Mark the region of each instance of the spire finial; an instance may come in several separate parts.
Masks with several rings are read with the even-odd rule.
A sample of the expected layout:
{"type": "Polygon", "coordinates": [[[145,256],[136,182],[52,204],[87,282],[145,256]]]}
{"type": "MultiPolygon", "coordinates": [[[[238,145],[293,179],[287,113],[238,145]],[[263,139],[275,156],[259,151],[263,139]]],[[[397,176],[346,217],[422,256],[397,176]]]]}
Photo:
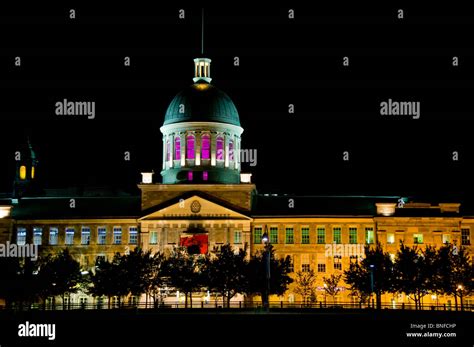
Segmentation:
{"type": "Polygon", "coordinates": [[[201,55],[205,54],[204,53],[204,8],[202,8],[201,19],[201,55]]]}

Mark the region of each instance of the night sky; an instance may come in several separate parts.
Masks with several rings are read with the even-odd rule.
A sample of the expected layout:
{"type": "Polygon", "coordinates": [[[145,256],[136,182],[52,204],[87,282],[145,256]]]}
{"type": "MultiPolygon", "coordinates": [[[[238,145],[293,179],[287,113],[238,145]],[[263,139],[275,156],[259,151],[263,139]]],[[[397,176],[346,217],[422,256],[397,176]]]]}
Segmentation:
{"type": "MultiPolygon", "coordinates": [[[[212,59],[211,74],[214,85],[229,94],[238,109],[243,129],[243,148],[258,149],[257,166],[243,165],[242,172],[252,172],[258,191],[262,193],[327,194],[376,194],[431,197],[454,200],[474,194],[471,181],[474,158],[471,121],[473,114],[474,49],[472,43],[474,16],[464,8],[432,7],[422,9],[397,5],[366,7],[359,5],[350,7],[265,7],[228,5],[216,8],[205,8],[205,56],[212,59]],[[380,116],[380,103],[389,99],[421,102],[421,117],[417,121],[408,116],[380,116]],[[295,8],[295,19],[288,19],[288,8],[295,8]],[[452,56],[459,56],[459,66],[452,67],[452,56]],[[398,8],[404,9],[404,20],[397,19],[398,8]],[[295,104],[295,114],[288,114],[288,104],[295,104]],[[452,161],[452,151],[459,151],[459,161],[452,161]],[[341,63],[345,55],[351,60],[348,68],[341,63]],[[343,151],[349,151],[349,162],[343,162],[343,151]],[[233,66],[235,56],[240,57],[240,67],[233,66]]],[[[129,5],[101,9],[81,6],[9,8],[0,10],[0,31],[2,35],[0,56],[0,191],[10,191],[14,172],[14,151],[29,136],[39,155],[38,177],[45,187],[91,186],[112,186],[133,189],[140,180],[140,171],[155,170],[158,179],[162,161],[161,127],[168,104],[179,91],[192,83],[194,58],[200,56],[201,9],[178,5],[159,10],[129,5]],[[54,104],[65,98],[71,101],[96,101],[96,118],[88,121],[85,116],[56,116],[54,104]],[[70,7],[76,9],[76,19],[68,19],[70,7]],[[124,67],[124,56],[131,56],[131,67],[124,67]],[[124,151],[131,151],[131,162],[124,161],[124,151]],[[185,9],[185,19],[178,19],[179,8],[185,9]],[[21,67],[14,66],[15,56],[21,56],[21,67]]]]}

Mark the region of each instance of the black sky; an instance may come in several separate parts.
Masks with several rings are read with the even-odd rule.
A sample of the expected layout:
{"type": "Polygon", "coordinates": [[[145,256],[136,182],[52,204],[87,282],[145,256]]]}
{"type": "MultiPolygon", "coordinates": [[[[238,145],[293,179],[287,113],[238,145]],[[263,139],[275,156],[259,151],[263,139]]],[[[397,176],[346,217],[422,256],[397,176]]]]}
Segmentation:
{"type": "MultiPolygon", "coordinates": [[[[239,111],[243,128],[243,147],[259,150],[257,167],[243,166],[243,171],[252,172],[259,191],[307,194],[371,194],[426,195],[455,198],[471,193],[471,169],[474,158],[471,127],[474,66],[474,50],[471,46],[474,18],[462,8],[433,7],[420,9],[395,5],[373,7],[338,7],[314,9],[294,6],[297,18],[289,21],[286,7],[230,6],[206,9],[205,55],[213,59],[211,70],[214,84],[229,94],[239,111]],[[379,112],[380,102],[389,99],[421,102],[421,120],[401,116],[383,117],[379,112]],[[404,8],[406,19],[396,20],[396,9],[404,8]],[[455,68],[450,64],[454,55],[460,56],[460,66],[455,68]],[[342,56],[350,56],[350,67],[342,67],[342,56]],[[342,151],[350,151],[350,162],[342,161],[342,151]],[[296,114],[287,114],[289,103],[295,104],[296,114]],[[452,162],[452,151],[459,151],[459,161],[452,162]],[[233,66],[234,56],[240,57],[240,67],[233,66]]],[[[40,157],[39,176],[45,186],[106,185],[132,187],[140,180],[140,170],[160,170],[162,158],[160,127],[168,104],[181,89],[192,83],[194,58],[200,55],[200,8],[175,5],[158,11],[136,6],[99,8],[74,6],[77,12],[76,20],[66,19],[70,7],[52,8],[1,9],[0,31],[4,33],[0,57],[0,191],[9,191],[14,171],[13,152],[29,135],[40,157]],[[54,115],[54,103],[64,99],[96,102],[97,114],[94,120],[54,115]],[[22,56],[22,67],[13,67],[14,56],[22,56]],[[131,56],[132,67],[123,67],[123,56],[131,56]],[[178,20],[178,8],[185,8],[186,20],[178,20]],[[131,151],[131,162],[123,161],[124,151],[131,151]]]]}

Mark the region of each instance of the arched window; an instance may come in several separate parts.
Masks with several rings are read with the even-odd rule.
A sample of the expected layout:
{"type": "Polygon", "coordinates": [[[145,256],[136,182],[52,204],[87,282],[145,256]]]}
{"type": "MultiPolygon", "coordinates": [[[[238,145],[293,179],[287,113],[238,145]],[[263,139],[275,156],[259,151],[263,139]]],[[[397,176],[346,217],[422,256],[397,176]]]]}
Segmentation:
{"type": "Polygon", "coordinates": [[[180,138],[179,136],[175,138],[175,145],[174,156],[174,160],[180,160],[181,158],[180,138]]]}
{"type": "Polygon", "coordinates": [[[187,149],[186,147],[187,153],[187,159],[194,159],[195,157],[195,137],[192,135],[188,135],[187,138],[187,149]]]}
{"type": "Polygon", "coordinates": [[[232,140],[230,141],[229,142],[229,161],[234,161],[234,145],[232,140]]]}
{"type": "Polygon", "coordinates": [[[204,134],[201,138],[201,158],[204,159],[209,159],[210,157],[210,138],[208,134],[204,134]]]}
{"type": "Polygon", "coordinates": [[[167,140],[166,145],[166,161],[170,161],[170,142],[171,141],[167,140]]]}
{"type": "Polygon", "coordinates": [[[221,161],[224,160],[224,141],[223,137],[219,136],[216,141],[216,159],[221,161]]]}
{"type": "Polygon", "coordinates": [[[26,178],[26,166],[22,165],[19,170],[19,175],[21,180],[25,180],[26,178]]]}
{"type": "Polygon", "coordinates": [[[33,165],[31,168],[31,178],[34,179],[35,175],[35,168],[33,165]]]}

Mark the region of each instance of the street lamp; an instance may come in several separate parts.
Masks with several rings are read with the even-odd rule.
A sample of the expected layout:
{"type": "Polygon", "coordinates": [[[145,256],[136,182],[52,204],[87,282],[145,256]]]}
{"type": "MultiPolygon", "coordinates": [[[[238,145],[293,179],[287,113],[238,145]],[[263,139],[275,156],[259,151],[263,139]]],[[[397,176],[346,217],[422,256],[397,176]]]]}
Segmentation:
{"type": "Polygon", "coordinates": [[[457,288],[457,289],[460,293],[460,301],[461,311],[463,311],[463,287],[460,283],[457,288]]]}
{"type": "Polygon", "coordinates": [[[370,270],[371,282],[371,293],[372,305],[374,308],[374,300],[372,296],[374,291],[374,269],[375,265],[374,264],[370,264],[369,266],[370,270]]]}
{"type": "Polygon", "coordinates": [[[270,284],[270,249],[269,244],[270,246],[270,241],[269,236],[267,230],[267,226],[265,226],[265,231],[263,235],[262,236],[262,243],[264,244],[265,248],[265,263],[266,285],[266,289],[265,294],[264,307],[268,310],[269,310],[269,306],[270,284]]]}
{"type": "Polygon", "coordinates": [[[324,288],[324,295],[325,309],[327,306],[327,302],[326,298],[327,292],[327,284],[325,283],[323,284],[324,288]]]}

